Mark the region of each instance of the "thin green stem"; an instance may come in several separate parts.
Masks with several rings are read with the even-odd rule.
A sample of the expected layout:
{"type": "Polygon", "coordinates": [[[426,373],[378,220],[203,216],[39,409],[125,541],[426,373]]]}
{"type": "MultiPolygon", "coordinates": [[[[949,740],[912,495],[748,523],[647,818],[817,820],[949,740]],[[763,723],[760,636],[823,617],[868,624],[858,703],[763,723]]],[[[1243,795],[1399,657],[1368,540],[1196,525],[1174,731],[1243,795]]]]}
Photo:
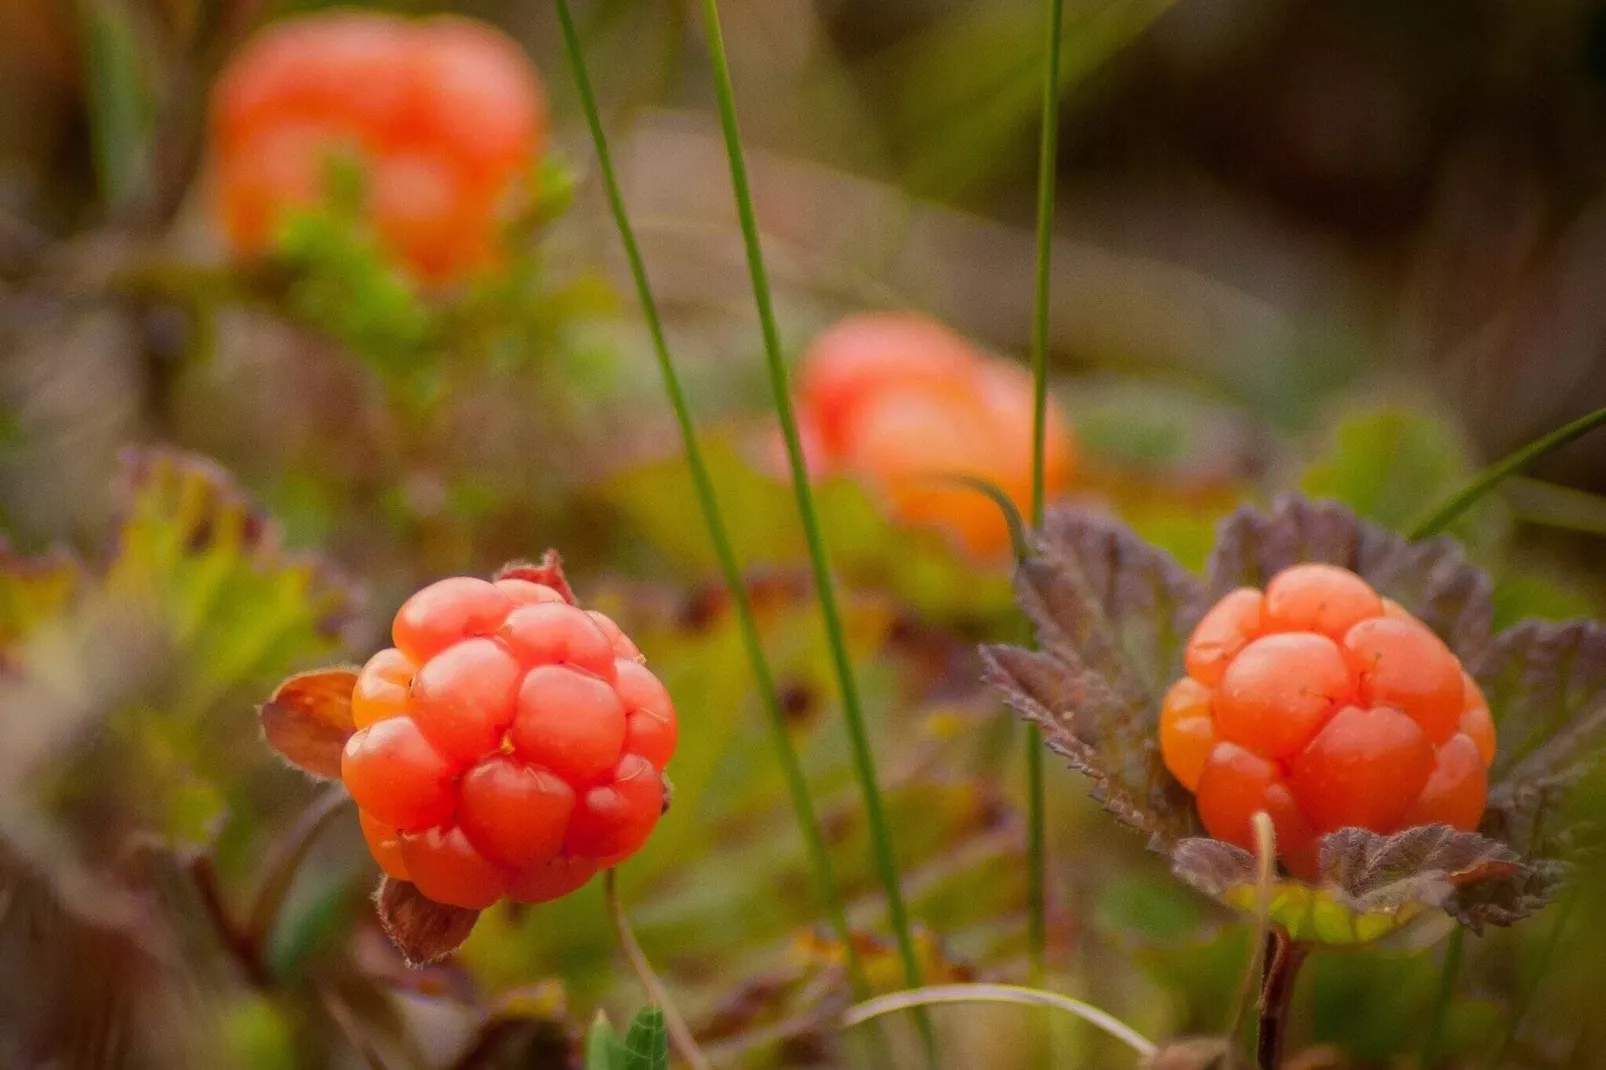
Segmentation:
{"type": "Polygon", "coordinates": [[[694,1070],[711,1070],[710,1064],[698,1045],[688,1026],[657,975],[635,937],[618,895],[616,869],[605,870],[604,887],[606,907],[628,961],[648,994],[650,1001],[662,1011],[668,1033],[683,1060],[694,1070]]]}
{"type": "Polygon", "coordinates": [[[557,0],[557,11],[582,107],[590,130],[605,191],[635,285],[664,386],[679,429],[697,500],[733,601],[746,656],[771,727],[771,731],[820,899],[845,950],[850,980],[861,995],[869,989],[837,886],[831,860],[801,763],[790,734],[752,610],[751,603],[695,430],[689,405],[670,351],[644,263],[623,199],[586,64],[583,47],[567,0],[557,0]]]}
{"type": "Polygon", "coordinates": [[[1437,1064],[1442,1046],[1444,1028],[1460,971],[1464,951],[1465,929],[1458,925],[1448,939],[1443,967],[1431,1011],[1419,1061],[1420,1070],[1429,1070],[1437,1064]]]}
{"type": "MultiPolygon", "coordinates": [[[[1051,263],[1059,116],[1059,72],[1063,17],[1063,0],[1048,0],[1045,33],[1036,223],[1036,278],[1031,353],[1034,385],[1033,398],[1031,508],[1033,529],[1041,527],[1044,513],[1047,388],[1047,356],[1050,314],[1051,263]]],[[[1040,983],[1044,973],[1046,941],[1046,827],[1043,747],[1038,728],[1027,727],[1028,849],[1028,935],[1033,980],[1040,983]]]]}
{"type": "Polygon", "coordinates": [[[1157,1051],[1156,1045],[1124,1022],[1102,1009],[1087,1003],[1049,991],[1012,985],[977,983],[933,986],[891,993],[851,1008],[843,1015],[843,1026],[850,1028],[886,1014],[904,1010],[946,1004],[973,1003],[1007,1003],[1056,1009],[1076,1016],[1124,1043],[1145,1060],[1151,1058],[1157,1051]]]}
{"type": "Polygon", "coordinates": [[[1438,533],[1452,523],[1481,498],[1506,478],[1547,454],[1568,444],[1592,430],[1606,423],[1606,408],[1600,408],[1536,440],[1481,471],[1468,485],[1409,528],[1408,535],[1412,538],[1424,538],[1438,533]]]}
{"type": "Polygon", "coordinates": [[[921,970],[900,885],[899,874],[833,582],[798,432],[750,190],[735,106],[734,90],[719,18],[717,0],[702,0],[709,56],[720,117],[774,401],[787,451],[792,481],[847,728],[856,776],[862,793],[877,870],[887,898],[888,912],[907,984],[914,988],[921,983],[921,970]]]}
{"type": "Polygon", "coordinates": [[[1518,1036],[1527,1013],[1548,971],[1550,963],[1561,942],[1561,938],[1570,921],[1580,896],[1576,888],[1563,902],[1539,952],[1530,976],[1512,1008],[1507,1030],[1488,1065],[1493,1070],[1504,1065],[1507,1054],[1518,1036]]]}

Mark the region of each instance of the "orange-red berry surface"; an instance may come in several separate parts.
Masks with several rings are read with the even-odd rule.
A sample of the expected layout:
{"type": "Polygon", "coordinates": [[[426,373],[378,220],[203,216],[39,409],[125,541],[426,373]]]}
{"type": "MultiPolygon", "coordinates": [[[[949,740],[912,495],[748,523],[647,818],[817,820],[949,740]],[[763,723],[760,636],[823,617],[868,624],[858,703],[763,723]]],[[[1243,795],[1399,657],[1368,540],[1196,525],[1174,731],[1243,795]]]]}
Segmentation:
{"type": "Polygon", "coordinates": [[[376,12],[336,11],[282,21],[255,38],[234,58],[220,81],[212,104],[211,139],[217,174],[217,210],[234,249],[248,255],[263,251],[285,207],[313,203],[324,194],[330,154],[351,153],[365,166],[367,209],[380,238],[422,282],[451,278],[493,257],[496,224],[518,177],[544,148],[547,129],[546,99],[534,71],[516,44],[486,23],[448,16],[412,21],[376,12]]]}
{"type": "Polygon", "coordinates": [[[639,651],[610,618],[572,606],[555,588],[522,580],[486,581],[462,577],[442,580],[417,592],[397,611],[392,630],[393,647],[375,654],[360,671],[353,697],[354,733],[342,754],[342,778],[359,808],[362,831],[376,861],[388,876],[412,881],[424,895],[442,904],[481,909],[506,896],[530,904],[564,895],[638,850],[664,810],[664,767],[676,747],[676,717],[668,692],[644,663],[639,651]]]}
{"type": "Polygon", "coordinates": [[[1211,836],[1254,850],[1251,818],[1259,810],[1271,816],[1282,863],[1298,876],[1314,877],[1316,842],[1326,833],[1351,825],[1386,834],[1419,824],[1445,823],[1470,831],[1481,820],[1496,740],[1486,700],[1453,653],[1429,628],[1350,571],[1326,564],[1301,564],[1273,576],[1264,592],[1246,587],[1226,595],[1199,621],[1184,651],[1185,676],[1172,685],[1161,706],[1160,743],[1166,766],[1195,796],[1200,817],[1211,836]]]}
{"type": "MultiPolygon", "coordinates": [[[[851,316],[818,335],[803,356],[799,376],[799,424],[811,472],[847,471],[865,479],[880,492],[895,520],[944,530],[964,549],[977,556],[995,556],[1009,547],[1009,527],[996,505],[972,488],[940,480],[944,475],[978,478],[998,486],[1023,512],[1029,508],[1031,495],[1033,387],[1031,374],[1014,363],[980,353],[965,339],[930,319],[906,313],[875,312],[851,316]]],[[[1044,482],[1049,495],[1062,491],[1070,481],[1075,459],[1067,421],[1051,397],[1047,411],[1044,482]]]]}

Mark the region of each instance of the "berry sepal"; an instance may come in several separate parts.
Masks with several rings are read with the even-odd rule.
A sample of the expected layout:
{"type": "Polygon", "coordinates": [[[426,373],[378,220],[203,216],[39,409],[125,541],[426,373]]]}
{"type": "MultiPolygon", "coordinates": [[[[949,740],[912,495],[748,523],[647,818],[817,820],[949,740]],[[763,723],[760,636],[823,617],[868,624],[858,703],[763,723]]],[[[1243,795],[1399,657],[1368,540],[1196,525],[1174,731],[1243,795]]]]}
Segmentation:
{"type": "MultiPolygon", "coordinates": [[[[1527,876],[1532,872],[1507,845],[1477,833],[1457,830],[1447,825],[1418,826],[1387,836],[1352,826],[1327,835],[1320,844],[1318,881],[1276,880],[1270,886],[1268,920],[1297,941],[1330,945],[1367,944],[1435,911],[1445,911],[1477,931],[1485,919],[1457,902],[1457,891],[1489,880],[1527,876]]],[[[1249,915],[1259,913],[1262,892],[1255,855],[1235,845],[1202,836],[1178,841],[1171,854],[1175,876],[1201,892],[1249,915]]]]}
{"type": "Polygon", "coordinates": [[[1410,542],[1336,504],[1291,496],[1266,511],[1245,507],[1223,520],[1202,581],[1116,520],[1074,508],[1052,509],[1015,576],[1017,602],[1034,624],[1038,648],[984,647],[988,680],[1020,715],[1043,730],[1044,742],[1092,780],[1094,797],[1170,859],[1180,879],[1235,909],[1255,913],[1261,900],[1248,835],[1235,833],[1254,810],[1267,810],[1277,828],[1280,869],[1273,889],[1272,920],[1302,941],[1366,943],[1434,911],[1472,927],[1512,924],[1553,899],[1581,833],[1562,821],[1564,792],[1606,751],[1606,627],[1592,621],[1524,622],[1493,635],[1491,583],[1448,537],[1410,542]]]}
{"type": "Polygon", "coordinates": [[[438,903],[426,897],[410,882],[383,876],[373,896],[377,916],[386,935],[401,952],[408,966],[421,968],[447,957],[466,940],[478,919],[480,911],[438,903]]]}
{"type": "Polygon", "coordinates": [[[286,762],[312,777],[322,780],[338,780],[341,775],[341,754],[349,738],[355,731],[352,708],[352,699],[358,677],[357,669],[333,668],[306,672],[288,678],[277,687],[269,701],[258,706],[259,722],[268,743],[286,762]]]}

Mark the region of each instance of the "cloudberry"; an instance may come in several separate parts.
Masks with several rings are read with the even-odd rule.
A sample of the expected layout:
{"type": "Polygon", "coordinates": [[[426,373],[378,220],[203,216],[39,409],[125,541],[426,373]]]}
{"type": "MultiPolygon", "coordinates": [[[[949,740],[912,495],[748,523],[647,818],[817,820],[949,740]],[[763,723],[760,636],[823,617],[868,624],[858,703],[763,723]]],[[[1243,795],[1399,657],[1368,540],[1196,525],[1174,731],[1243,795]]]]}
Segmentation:
{"type": "MultiPolygon", "coordinates": [[[[1023,511],[1029,507],[1031,492],[1033,387],[1031,375],[1011,362],[979,353],[969,342],[934,321],[913,314],[881,312],[850,316],[818,336],[803,356],[799,374],[799,421],[811,472],[847,471],[865,479],[882,494],[892,515],[899,521],[942,529],[975,556],[996,556],[1009,546],[1008,526],[996,506],[971,488],[940,481],[943,476],[970,476],[996,485],[1023,511]]],[[[1075,462],[1067,420],[1050,398],[1046,427],[1044,483],[1050,495],[1065,489],[1075,462]]]]}
{"type": "Polygon", "coordinates": [[[1161,706],[1160,743],[1166,767],[1195,795],[1200,818],[1212,836],[1253,850],[1251,816],[1264,809],[1272,819],[1283,864],[1298,876],[1315,877],[1315,841],[1338,828],[1355,826],[1386,834],[1418,824],[1445,823],[1470,831],[1482,817],[1496,734],[1485,697],[1451,651],[1428,627],[1348,570],[1325,564],[1300,564],[1273,576],[1263,592],[1248,587],[1227,594],[1201,618],[1185,648],[1186,675],[1171,686],[1161,706]]]}
{"type": "Polygon", "coordinates": [[[583,884],[600,868],[616,865],[642,847],[664,809],[665,783],[662,772],[676,744],[676,716],[670,697],[631,641],[610,618],[575,607],[556,588],[516,578],[490,582],[462,577],[442,580],[415,593],[395,615],[391,647],[373,656],[359,673],[353,700],[354,733],[342,756],[342,778],[359,808],[362,831],[376,862],[392,878],[410,880],[430,900],[467,908],[482,908],[505,896],[532,904],[561,896],[583,884]]]}
{"type": "Polygon", "coordinates": [[[217,206],[230,243],[247,256],[262,251],[285,207],[315,202],[323,192],[330,154],[352,153],[366,166],[367,208],[379,235],[422,282],[441,281],[481,264],[493,255],[495,226],[518,177],[544,148],[548,122],[542,87],[518,46],[492,27],[466,18],[443,16],[414,21],[380,13],[335,11],[284,20],[258,36],[230,63],[212,100],[211,141],[217,168],[217,206]]]}

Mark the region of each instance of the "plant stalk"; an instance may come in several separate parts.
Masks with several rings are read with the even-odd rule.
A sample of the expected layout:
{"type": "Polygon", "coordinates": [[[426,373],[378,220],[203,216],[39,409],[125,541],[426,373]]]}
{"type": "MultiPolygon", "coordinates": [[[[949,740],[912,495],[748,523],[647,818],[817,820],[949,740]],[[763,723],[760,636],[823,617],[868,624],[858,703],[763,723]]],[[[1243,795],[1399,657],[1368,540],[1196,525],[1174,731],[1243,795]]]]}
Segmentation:
{"type": "MultiPolygon", "coordinates": [[[[1063,18],[1063,0],[1047,0],[1047,10],[1037,190],[1036,238],[1036,278],[1032,334],[1033,408],[1031,490],[1032,529],[1041,529],[1044,511],[1047,392],[1047,354],[1050,317],[1050,286],[1059,114],[1059,72],[1063,18]]],[[[1033,981],[1040,984],[1044,975],[1046,942],[1046,817],[1043,746],[1039,729],[1028,725],[1026,742],[1028,806],[1028,939],[1033,981]]]]}
{"type": "Polygon", "coordinates": [[[907,986],[919,987],[922,973],[901,888],[898,869],[838,603],[800,439],[778,333],[737,118],[733,84],[719,17],[717,0],[701,0],[716,97],[773,397],[788,457],[793,488],[825,629],[849,740],[855,774],[861,791],[878,875],[886,896],[888,913],[907,986]]]}
{"type": "Polygon", "coordinates": [[[695,1070],[711,1070],[711,1065],[697,1044],[688,1026],[657,976],[635,937],[622,907],[617,888],[616,868],[605,870],[604,889],[607,909],[626,957],[652,1002],[662,1011],[667,1029],[682,1059],[695,1070]]]}
{"type": "Polygon", "coordinates": [[[818,894],[845,953],[850,980],[861,997],[869,991],[862,963],[852,935],[825,840],[800,760],[794,746],[755,619],[751,603],[697,435],[690,408],[668,345],[645,265],[624,201],[584,56],[583,46],[567,0],[557,0],[556,8],[583,111],[589,127],[606,195],[625,253],[668,400],[676,420],[698,504],[732,600],[747,660],[769,724],[818,894]]]}
{"type": "Polygon", "coordinates": [[[1263,967],[1257,1042],[1257,1070],[1280,1070],[1287,1021],[1297,974],[1309,951],[1308,945],[1290,939],[1284,930],[1275,927],[1268,935],[1263,967]]]}

